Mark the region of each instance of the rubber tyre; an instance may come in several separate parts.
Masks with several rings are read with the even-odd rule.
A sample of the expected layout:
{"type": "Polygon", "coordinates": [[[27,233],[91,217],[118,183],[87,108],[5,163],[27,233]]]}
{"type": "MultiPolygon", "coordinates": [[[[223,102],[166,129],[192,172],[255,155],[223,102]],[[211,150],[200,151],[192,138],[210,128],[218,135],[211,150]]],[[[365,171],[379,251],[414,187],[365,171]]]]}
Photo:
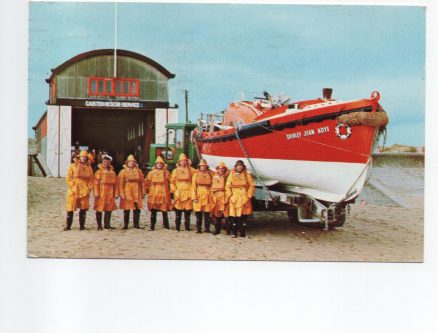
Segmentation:
{"type": "Polygon", "coordinates": [[[287,214],[290,222],[297,223],[299,224],[298,219],[298,211],[296,208],[294,209],[287,210],[287,214]]]}

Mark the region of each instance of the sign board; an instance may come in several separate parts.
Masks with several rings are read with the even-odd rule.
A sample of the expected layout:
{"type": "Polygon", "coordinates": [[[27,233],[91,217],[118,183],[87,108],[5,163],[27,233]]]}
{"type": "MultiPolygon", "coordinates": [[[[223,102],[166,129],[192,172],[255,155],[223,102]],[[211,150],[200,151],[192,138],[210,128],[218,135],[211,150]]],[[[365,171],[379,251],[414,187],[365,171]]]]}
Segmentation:
{"type": "Polygon", "coordinates": [[[143,108],[144,104],[140,102],[122,101],[106,101],[90,100],[86,100],[85,102],[85,106],[88,107],[103,107],[124,108],[143,108]]]}

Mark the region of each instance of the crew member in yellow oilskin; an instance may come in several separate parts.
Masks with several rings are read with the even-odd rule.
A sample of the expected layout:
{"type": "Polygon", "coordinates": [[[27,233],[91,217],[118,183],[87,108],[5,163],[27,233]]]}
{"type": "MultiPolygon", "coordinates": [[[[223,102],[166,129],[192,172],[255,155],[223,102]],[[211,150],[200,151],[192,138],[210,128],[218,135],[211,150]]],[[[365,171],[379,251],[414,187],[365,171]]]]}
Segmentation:
{"type": "Polygon", "coordinates": [[[229,203],[229,218],[232,228],[233,237],[237,237],[237,230],[240,230],[240,237],[246,237],[246,225],[247,217],[252,214],[253,211],[251,201],[255,191],[255,187],[254,180],[251,174],[247,171],[243,161],[239,160],[235,164],[234,168],[230,173],[227,179],[226,188],[226,197],[229,203]]]}
{"type": "Polygon", "coordinates": [[[164,161],[159,155],[156,160],[153,168],[147,175],[145,181],[145,190],[147,194],[147,202],[148,208],[151,213],[151,221],[150,230],[154,230],[157,219],[157,212],[161,211],[163,216],[163,224],[164,228],[169,229],[169,222],[167,213],[171,208],[170,187],[169,189],[170,173],[167,169],[164,161]]]}
{"type": "Polygon", "coordinates": [[[196,215],[196,219],[197,233],[202,233],[202,218],[204,218],[204,222],[205,232],[210,232],[210,215],[211,207],[213,202],[211,194],[212,176],[213,176],[205,159],[202,159],[199,164],[197,172],[193,176],[191,190],[191,197],[193,201],[193,208],[196,215]]]}
{"type": "Polygon", "coordinates": [[[143,206],[143,198],[145,197],[144,186],[144,176],[137,163],[133,155],[129,155],[122,170],[120,172],[118,177],[119,181],[120,204],[119,208],[124,210],[124,225],[123,229],[128,229],[130,214],[130,210],[133,210],[133,220],[134,228],[138,229],[142,229],[139,224],[141,209],[143,206]]]}
{"type": "Polygon", "coordinates": [[[212,199],[211,216],[214,222],[215,226],[215,230],[214,235],[219,234],[221,230],[222,224],[225,224],[225,221],[228,215],[228,203],[226,199],[225,188],[227,178],[229,171],[224,162],[221,162],[216,168],[216,172],[213,174],[212,181],[211,191],[212,195],[212,199]]]}
{"type": "Polygon", "coordinates": [[[185,230],[190,231],[190,217],[192,209],[191,188],[192,179],[195,169],[190,166],[188,159],[184,153],[181,153],[176,167],[171,174],[170,189],[174,196],[174,202],[173,204],[175,212],[176,217],[175,221],[176,223],[176,230],[180,232],[180,229],[182,214],[184,211],[185,223],[185,230]]]}
{"type": "Polygon", "coordinates": [[[90,197],[90,193],[93,187],[93,171],[89,163],[86,150],[82,150],[79,155],[71,165],[68,168],[66,176],[66,182],[68,187],[66,199],[66,208],[67,214],[65,231],[70,230],[73,222],[74,211],[79,208],[79,218],[80,230],[85,230],[86,212],[90,205],[89,199],[90,197]]]}
{"type": "Polygon", "coordinates": [[[119,195],[119,188],[117,175],[114,170],[113,166],[111,165],[112,157],[105,153],[102,156],[102,163],[98,165],[98,168],[94,175],[94,208],[96,212],[97,230],[103,230],[102,225],[102,214],[104,211],[104,228],[110,230],[115,229],[110,225],[111,219],[112,211],[116,210],[117,206],[115,200],[119,195]]]}

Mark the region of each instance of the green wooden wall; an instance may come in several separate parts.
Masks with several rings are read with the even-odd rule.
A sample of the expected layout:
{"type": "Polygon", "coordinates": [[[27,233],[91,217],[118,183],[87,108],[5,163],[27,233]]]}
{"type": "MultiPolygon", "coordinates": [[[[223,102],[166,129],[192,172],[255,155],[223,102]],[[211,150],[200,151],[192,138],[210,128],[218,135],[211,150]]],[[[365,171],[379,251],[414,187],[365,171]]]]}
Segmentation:
{"type": "MultiPolygon", "coordinates": [[[[113,55],[102,55],[88,58],[78,61],[62,71],[56,77],[56,98],[88,98],[87,91],[88,77],[92,76],[112,78],[114,73],[113,62],[113,55]]],[[[168,78],[155,68],[148,64],[137,59],[124,56],[118,56],[118,78],[132,78],[140,80],[140,95],[139,99],[143,100],[160,101],[168,101],[168,78]]]]}

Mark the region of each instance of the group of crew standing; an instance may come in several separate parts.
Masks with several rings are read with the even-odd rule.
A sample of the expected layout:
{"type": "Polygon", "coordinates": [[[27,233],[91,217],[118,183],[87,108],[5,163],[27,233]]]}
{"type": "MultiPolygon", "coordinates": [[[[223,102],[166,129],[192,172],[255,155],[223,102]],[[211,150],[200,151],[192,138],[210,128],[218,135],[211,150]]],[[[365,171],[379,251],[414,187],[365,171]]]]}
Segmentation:
{"type": "Polygon", "coordinates": [[[243,161],[238,160],[230,171],[222,161],[213,171],[205,159],[201,159],[197,169],[193,168],[190,161],[184,153],[180,155],[175,169],[170,173],[164,160],[159,156],[156,160],[154,166],[145,177],[133,155],[129,155],[121,171],[117,175],[111,163],[113,158],[107,154],[102,155],[102,163],[98,165],[97,171],[93,172],[90,163],[87,151],[83,150],[67,170],[66,180],[68,187],[66,205],[67,214],[65,230],[70,230],[72,226],[74,211],[79,209],[79,222],[80,230],[85,230],[86,213],[90,206],[90,193],[94,194],[94,209],[96,213],[97,230],[114,229],[111,225],[111,213],[117,209],[122,209],[124,222],[123,229],[128,229],[131,209],[133,213],[133,222],[134,228],[140,229],[140,217],[143,207],[143,200],[147,194],[147,207],[150,212],[150,230],[154,230],[157,220],[157,213],[162,212],[164,228],[170,229],[168,211],[175,210],[175,229],[180,232],[183,215],[184,215],[184,229],[190,232],[191,212],[195,211],[196,221],[196,232],[201,234],[203,223],[205,232],[210,232],[210,226],[213,222],[215,228],[213,235],[220,234],[222,226],[226,226],[226,233],[236,237],[239,231],[241,237],[246,237],[246,225],[248,217],[253,211],[251,201],[255,191],[253,176],[247,171],[243,161]],[[116,200],[120,197],[119,207],[117,207],[116,200]]]}

